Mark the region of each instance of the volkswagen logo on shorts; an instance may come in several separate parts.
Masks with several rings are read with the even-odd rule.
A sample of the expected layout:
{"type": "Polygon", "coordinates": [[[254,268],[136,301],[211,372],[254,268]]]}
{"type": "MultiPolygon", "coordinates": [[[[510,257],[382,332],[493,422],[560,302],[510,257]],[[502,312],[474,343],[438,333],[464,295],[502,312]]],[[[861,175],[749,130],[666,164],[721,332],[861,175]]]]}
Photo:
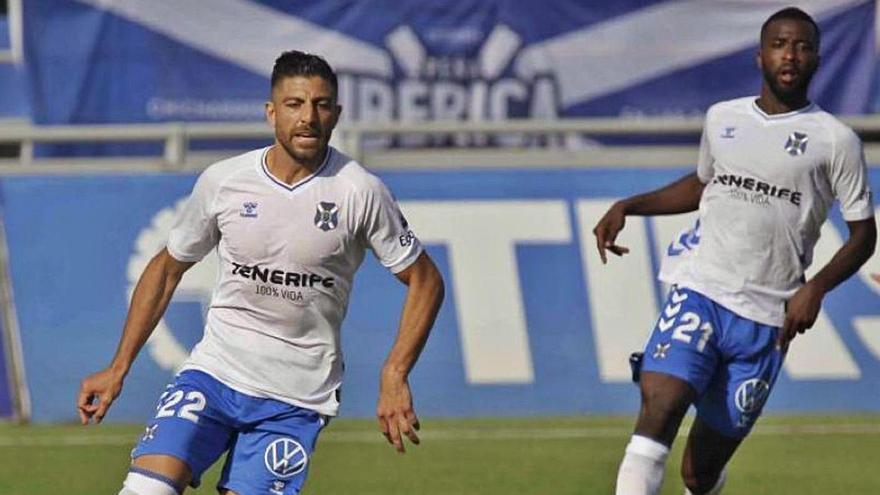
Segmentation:
{"type": "Polygon", "coordinates": [[[748,414],[759,410],[763,405],[769,395],[770,385],[766,382],[758,378],[754,378],[744,381],[737,389],[735,395],[735,403],[737,408],[740,412],[748,414]]]}
{"type": "Polygon", "coordinates": [[[282,437],[272,442],[266,449],[264,455],[265,466],[272,473],[281,478],[289,478],[299,473],[304,470],[308,462],[308,457],[304,448],[296,441],[290,438],[282,437]]]}

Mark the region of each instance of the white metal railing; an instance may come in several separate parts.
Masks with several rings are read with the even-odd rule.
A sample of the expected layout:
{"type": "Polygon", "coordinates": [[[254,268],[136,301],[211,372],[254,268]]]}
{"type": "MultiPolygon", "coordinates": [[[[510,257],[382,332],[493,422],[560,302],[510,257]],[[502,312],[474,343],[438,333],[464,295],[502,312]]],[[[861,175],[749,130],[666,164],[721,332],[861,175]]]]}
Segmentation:
{"type": "MultiPolygon", "coordinates": [[[[0,144],[18,144],[21,150],[19,159],[5,161],[0,172],[39,172],[43,166],[59,160],[35,158],[33,152],[35,144],[82,143],[146,142],[162,143],[163,152],[161,157],[131,159],[156,170],[178,170],[183,168],[192,155],[190,144],[193,140],[218,141],[229,140],[272,139],[274,131],[265,123],[187,123],[50,126],[36,126],[22,122],[0,124],[0,144]]],[[[699,135],[703,118],[587,118],[589,119],[536,120],[531,119],[475,122],[443,121],[412,123],[340,124],[334,136],[335,144],[361,162],[370,151],[366,145],[371,138],[392,136],[403,137],[418,135],[439,136],[535,135],[560,137],[559,142],[581,142],[581,136],[665,135],[670,136],[699,135]]],[[[842,119],[859,133],[880,135],[880,114],[842,119]]],[[[599,146],[594,143],[585,150],[583,144],[572,148],[558,147],[550,152],[587,152],[592,153],[629,147],[599,146]]],[[[446,149],[414,150],[407,148],[395,151],[401,154],[419,152],[450,153],[467,151],[446,149]]],[[[523,151],[510,148],[492,148],[484,151],[511,155],[523,151]]],[[[676,148],[663,145],[646,148],[645,152],[676,148]]],[[[880,158],[880,145],[870,145],[870,149],[880,158]]],[[[127,157],[113,157],[117,163],[126,161],[127,157]]],[[[68,167],[77,160],[65,159],[68,167]]],[[[533,149],[529,153],[541,153],[533,149]]]]}

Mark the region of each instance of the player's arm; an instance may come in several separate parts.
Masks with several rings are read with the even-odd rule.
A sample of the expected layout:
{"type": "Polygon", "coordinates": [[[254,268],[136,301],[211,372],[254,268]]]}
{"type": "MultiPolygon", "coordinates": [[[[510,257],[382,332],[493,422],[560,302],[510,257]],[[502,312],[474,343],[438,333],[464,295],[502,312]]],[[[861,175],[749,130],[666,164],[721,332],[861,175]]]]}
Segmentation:
{"type": "Polygon", "coordinates": [[[419,428],[419,422],[414,410],[408,379],[409,373],[419,356],[425,344],[444,296],[444,284],[441,275],[429,256],[423,252],[411,266],[396,274],[397,278],[407,286],[407,293],[400,320],[398,333],[394,344],[382,368],[377,414],[381,431],[388,441],[393,444],[398,452],[404,453],[403,436],[407,437],[415,444],[420,443],[416,432],[419,428]]]}
{"type": "Polygon", "coordinates": [[[85,378],[81,383],[77,403],[80,420],[84,425],[89,423],[90,419],[99,424],[121,391],[124,379],[138,353],[161,318],[182,276],[195,263],[178,261],[169,254],[167,249],[163,249],[148,263],[137,284],[132,299],[122,335],[115,355],[108,367],[85,378]]]}
{"type": "Polygon", "coordinates": [[[624,228],[626,216],[633,215],[644,216],[686,213],[696,210],[699,206],[701,196],[705,185],[698,176],[697,172],[693,172],[678,180],[664,187],[647,193],[636,195],[614,203],[592,230],[596,238],[597,246],[602,262],[607,263],[606,250],[620,256],[628,252],[628,248],[614,244],[618,233],[624,228]]]}
{"type": "Polygon", "coordinates": [[[778,344],[781,349],[787,350],[789,343],[798,333],[802,333],[812,327],[819,313],[824,295],[852,275],[871,257],[875,250],[877,235],[875,219],[872,217],[864,220],[847,222],[849,237],[828,263],[810,280],[805,283],[792,297],[787,303],[785,321],[779,336],[778,344]]]}

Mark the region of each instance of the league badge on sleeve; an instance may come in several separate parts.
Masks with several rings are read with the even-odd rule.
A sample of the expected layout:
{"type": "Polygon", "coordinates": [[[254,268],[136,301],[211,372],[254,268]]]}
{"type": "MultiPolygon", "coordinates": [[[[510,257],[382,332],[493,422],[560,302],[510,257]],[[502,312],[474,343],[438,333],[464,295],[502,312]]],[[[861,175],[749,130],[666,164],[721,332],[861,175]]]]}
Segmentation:
{"type": "Polygon", "coordinates": [[[338,215],[339,207],[334,203],[321,201],[317,205],[317,209],[314,221],[316,226],[325,232],[336,228],[338,223],[338,215]]]}
{"type": "Polygon", "coordinates": [[[784,148],[792,156],[799,156],[805,153],[808,140],[807,134],[795,131],[789,137],[784,148]]]}

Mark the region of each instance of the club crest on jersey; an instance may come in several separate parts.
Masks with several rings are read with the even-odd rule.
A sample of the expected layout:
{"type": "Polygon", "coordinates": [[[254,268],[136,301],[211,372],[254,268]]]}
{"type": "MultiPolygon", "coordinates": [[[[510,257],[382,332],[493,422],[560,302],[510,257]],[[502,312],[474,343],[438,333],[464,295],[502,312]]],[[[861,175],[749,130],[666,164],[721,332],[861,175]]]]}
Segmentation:
{"type": "Polygon", "coordinates": [[[336,228],[338,224],[338,207],[335,203],[325,202],[319,202],[314,220],[316,226],[325,232],[336,228]]]}
{"type": "Polygon", "coordinates": [[[258,217],[257,212],[258,203],[251,201],[242,203],[242,210],[240,214],[241,217],[254,218],[258,217]]]}
{"type": "Polygon", "coordinates": [[[799,156],[804,154],[805,152],[808,140],[808,136],[804,133],[794,131],[790,136],[789,136],[784,148],[792,156],[799,156]]]}

